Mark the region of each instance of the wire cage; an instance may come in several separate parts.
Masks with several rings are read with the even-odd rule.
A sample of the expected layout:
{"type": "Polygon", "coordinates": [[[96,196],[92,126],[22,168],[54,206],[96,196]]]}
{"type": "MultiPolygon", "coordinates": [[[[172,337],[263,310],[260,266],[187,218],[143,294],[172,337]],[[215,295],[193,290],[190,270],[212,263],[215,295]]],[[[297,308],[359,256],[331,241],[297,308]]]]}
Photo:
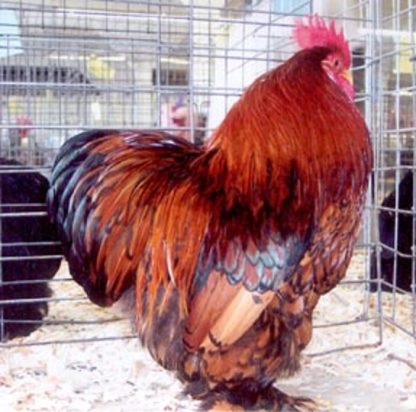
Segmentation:
{"type": "Polygon", "coordinates": [[[376,21],[377,40],[374,51],[377,64],[375,76],[377,87],[375,91],[375,115],[372,124],[375,157],[374,186],[375,231],[376,259],[371,262],[373,271],[377,273],[379,281],[378,290],[392,292],[381,295],[380,299],[389,302],[388,308],[383,304],[380,314],[385,321],[393,323],[397,327],[416,338],[415,305],[415,218],[413,176],[415,168],[414,152],[415,148],[415,129],[414,125],[416,112],[415,97],[415,5],[410,2],[394,2],[391,8],[381,7],[377,10],[376,21]]]}
{"type": "MultiPolygon", "coordinates": [[[[416,59],[415,40],[416,6],[412,0],[342,0],[327,2],[319,0],[80,0],[0,0],[0,158],[17,160],[16,164],[0,164],[1,181],[14,174],[40,174],[47,178],[59,147],[70,137],[81,131],[92,129],[143,129],[166,130],[199,144],[205,142],[244,89],[258,76],[288,58],[296,50],[290,35],[294,20],[316,12],[325,17],[333,17],[346,30],[353,54],[353,70],[357,104],[367,121],[374,148],[375,162],[361,236],[353,258],[357,269],[347,277],[343,287],[359,296],[359,310],[317,324],[318,328],[345,327],[362,322],[377,331],[365,343],[371,346],[382,343],[385,325],[390,324],[416,339],[416,253],[414,249],[416,232],[415,208],[416,188],[413,183],[416,166],[415,152],[416,84],[415,69],[416,59]]],[[[2,298],[0,309],[0,337],[2,347],[93,341],[134,337],[130,329],[114,329],[103,336],[97,332],[102,324],[129,322],[110,311],[99,309],[93,310],[63,264],[55,278],[36,279],[36,283],[47,282],[54,292],[35,297],[2,298]],[[5,312],[8,305],[34,303],[48,304],[41,319],[8,319],[5,312]],[[5,326],[9,322],[43,324],[49,333],[31,335],[22,339],[8,339],[5,326]],[[61,335],[50,332],[68,326],[78,326],[73,335],[61,335]]],[[[1,197],[0,232],[5,233],[7,222],[46,214],[45,205],[33,201],[8,204],[1,197]]],[[[10,256],[6,249],[20,242],[2,237],[0,285],[8,285],[3,273],[6,262],[20,259],[20,255],[10,256]]],[[[38,250],[26,259],[54,261],[60,257],[55,242],[49,242],[55,249],[38,250]]],[[[14,284],[31,286],[33,280],[17,279],[14,284]]],[[[36,246],[41,240],[23,240],[24,245],[36,246]]]]}

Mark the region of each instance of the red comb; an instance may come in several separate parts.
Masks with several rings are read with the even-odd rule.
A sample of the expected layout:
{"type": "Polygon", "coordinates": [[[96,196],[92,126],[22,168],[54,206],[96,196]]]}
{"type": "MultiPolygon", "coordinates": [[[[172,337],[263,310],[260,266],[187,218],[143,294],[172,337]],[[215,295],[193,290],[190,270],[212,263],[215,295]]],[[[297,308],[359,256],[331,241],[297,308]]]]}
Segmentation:
{"type": "Polygon", "coordinates": [[[342,53],[346,68],[349,68],[351,63],[351,56],[348,41],[346,40],[342,29],[337,33],[334,20],[330,20],[329,27],[322,18],[316,14],[308,17],[308,22],[304,23],[301,19],[296,21],[293,35],[298,44],[302,49],[316,47],[318,46],[338,49],[342,53]]]}

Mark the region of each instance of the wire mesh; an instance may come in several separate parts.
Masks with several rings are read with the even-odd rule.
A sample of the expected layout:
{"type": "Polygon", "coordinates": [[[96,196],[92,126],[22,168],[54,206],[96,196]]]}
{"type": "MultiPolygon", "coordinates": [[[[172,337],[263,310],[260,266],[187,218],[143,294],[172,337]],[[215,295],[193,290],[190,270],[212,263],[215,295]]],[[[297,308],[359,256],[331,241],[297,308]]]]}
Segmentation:
{"type": "Polygon", "coordinates": [[[381,313],[383,319],[416,338],[415,319],[415,255],[414,251],[415,239],[415,194],[413,186],[413,177],[415,169],[415,129],[414,125],[416,113],[415,96],[415,15],[416,5],[410,1],[392,1],[387,4],[375,4],[376,17],[374,59],[377,68],[376,79],[376,103],[374,110],[376,116],[372,125],[375,149],[374,192],[374,241],[375,249],[371,261],[370,277],[378,282],[372,286],[379,294],[381,313]]]}
{"type": "MultiPolygon", "coordinates": [[[[405,208],[401,202],[400,182],[405,173],[415,174],[414,144],[415,94],[415,6],[411,0],[380,2],[373,0],[343,0],[331,2],[305,0],[192,0],[184,1],[82,0],[66,1],[38,0],[0,1],[0,157],[17,160],[20,164],[0,166],[0,175],[40,173],[47,176],[59,148],[66,139],[81,131],[91,129],[164,129],[200,144],[206,140],[244,89],[261,73],[287,59],[295,51],[290,35],[294,19],[316,12],[324,16],[334,16],[347,32],[353,52],[353,71],[357,97],[356,101],[366,118],[374,145],[376,163],[361,238],[356,252],[364,264],[362,272],[344,282],[361,292],[363,305],[359,317],[339,319],[332,325],[317,325],[323,327],[360,322],[381,318],[416,337],[415,252],[414,186],[410,188],[410,203],[405,208]],[[387,241],[378,225],[384,212],[392,223],[387,241]],[[391,190],[397,193],[392,204],[382,204],[391,190]],[[405,228],[410,230],[407,247],[401,247],[405,228]],[[407,289],[400,283],[403,276],[409,280],[407,289]],[[391,274],[387,277],[386,256],[391,274]],[[377,311],[370,310],[375,299],[377,311]]],[[[13,322],[47,323],[57,328],[65,324],[126,321],[107,312],[98,321],[72,309],[77,305],[81,307],[86,298],[75,286],[65,270],[61,270],[53,279],[46,280],[55,293],[51,296],[3,299],[0,311],[0,339],[6,340],[4,311],[8,304],[44,303],[55,309],[47,316],[39,320],[13,319],[13,322]]],[[[22,202],[11,205],[2,205],[1,216],[2,247],[0,278],[2,288],[8,284],[2,275],[5,260],[20,260],[22,256],[7,256],[5,248],[20,245],[16,240],[4,242],[5,219],[19,220],[26,215],[46,214],[44,204],[28,203],[22,210],[22,202]]],[[[85,330],[74,340],[111,339],[123,336],[91,336],[85,330]]],[[[44,253],[27,259],[57,259],[60,253],[44,253]]],[[[28,286],[45,279],[17,280],[20,285],[28,286]]],[[[26,340],[25,344],[48,343],[47,337],[43,342],[26,340]]],[[[21,344],[11,341],[7,345],[21,344]]]]}

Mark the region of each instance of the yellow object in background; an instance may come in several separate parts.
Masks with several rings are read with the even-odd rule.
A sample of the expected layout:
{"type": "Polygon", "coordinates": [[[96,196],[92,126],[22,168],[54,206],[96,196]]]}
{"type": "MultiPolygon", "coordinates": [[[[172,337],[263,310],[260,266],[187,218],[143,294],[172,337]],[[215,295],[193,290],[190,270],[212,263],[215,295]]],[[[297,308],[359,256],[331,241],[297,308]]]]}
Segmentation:
{"type": "Polygon", "coordinates": [[[93,76],[97,79],[104,80],[112,80],[115,75],[115,69],[114,69],[100,57],[95,55],[96,54],[91,54],[87,59],[87,69],[89,74],[93,76]]]}
{"type": "Polygon", "coordinates": [[[399,64],[399,69],[400,73],[404,73],[409,74],[413,73],[414,62],[410,61],[415,51],[411,47],[412,43],[409,35],[404,35],[406,36],[401,36],[401,41],[400,48],[403,51],[400,51],[399,64]]]}
{"type": "Polygon", "coordinates": [[[22,113],[24,111],[23,110],[20,99],[18,96],[9,96],[7,103],[8,105],[8,112],[10,116],[15,116],[22,113]]]}

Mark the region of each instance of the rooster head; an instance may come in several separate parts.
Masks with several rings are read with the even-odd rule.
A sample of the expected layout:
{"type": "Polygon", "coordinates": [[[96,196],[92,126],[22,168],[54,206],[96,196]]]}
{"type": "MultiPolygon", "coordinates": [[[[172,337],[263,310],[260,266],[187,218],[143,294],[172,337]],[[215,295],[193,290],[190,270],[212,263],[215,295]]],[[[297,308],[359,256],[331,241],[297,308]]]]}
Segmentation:
{"type": "Polygon", "coordinates": [[[330,51],[326,58],[322,61],[322,67],[330,78],[341,87],[352,101],[355,95],[350,68],[351,66],[351,55],[348,42],[345,38],[342,29],[337,33],[334,20],[331,20],[328,26],[323,19],[317,15],[309,16],[305,24],[301,19],[296,22],[294,30],[294,37],[299,46],[303,49],[318,47],[324,47],[330,49],[330,51]]]}

